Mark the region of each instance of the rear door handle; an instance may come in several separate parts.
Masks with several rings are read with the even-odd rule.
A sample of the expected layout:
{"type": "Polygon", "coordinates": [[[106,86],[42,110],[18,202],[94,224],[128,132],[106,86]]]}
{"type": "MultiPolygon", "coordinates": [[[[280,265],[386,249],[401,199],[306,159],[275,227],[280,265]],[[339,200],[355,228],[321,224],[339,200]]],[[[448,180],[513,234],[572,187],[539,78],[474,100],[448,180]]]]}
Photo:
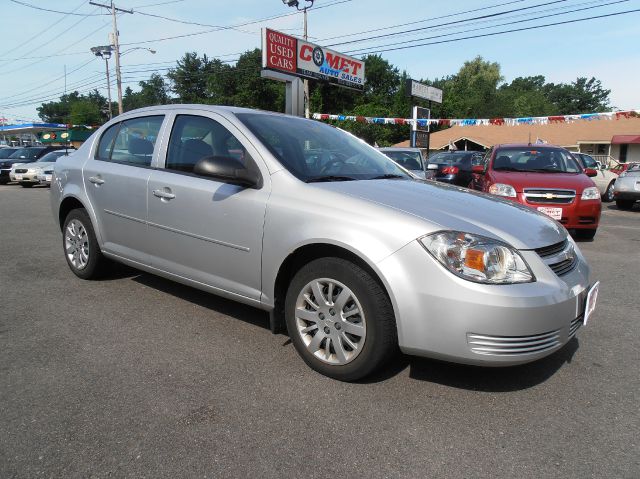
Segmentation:
{"type": "Polygon", "coordinates": [[[164,199],[170,200],[175,198],[175,194],[171,193],[167,191],[157,189],[152,191],[153,195],[159,198],[164,199]]]}
{"type": "Polygon", "coordinates": [[[105,181],[98,176],[91,176],[93,177],[89,177],[89,181],[94,184],[99,185],[105,184],[104,183],[105,181]]]}

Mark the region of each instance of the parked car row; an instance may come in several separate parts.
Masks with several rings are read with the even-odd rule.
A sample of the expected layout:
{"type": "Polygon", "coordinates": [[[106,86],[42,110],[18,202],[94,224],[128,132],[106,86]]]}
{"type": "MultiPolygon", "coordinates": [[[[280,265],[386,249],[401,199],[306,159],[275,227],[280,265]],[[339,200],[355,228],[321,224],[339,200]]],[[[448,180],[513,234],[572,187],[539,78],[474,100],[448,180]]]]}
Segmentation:
{"type": "MultiPolygon", "coordinates": [[[[601,201],[612,201],[614,197],[614,187],[618,176],[600,165],[590,155],[571,153],[565,149],[549,145],[515,145],[496,145],[484,153],[472,151],[450,151],[436,153],[429,158],[425,170],[426,174],[422,177],[496,195],[532,208],[551,217],[573,232],[575,236],[589,239],[595,237],[601,214],[601,201]]],[[[380,149],[394,160],[397,153],[392,149],[380,149]]]]}
{"type": "Polygon", "coordinates": [[[50,184],[54,163],[62,156],[66,156],[76,150],[72,147],[56,146],[32,146],[34,147],[14,148],[4,148],[0,149],[0,184],[5,184],[11,182],[16,182],[26,188],[39,184],[50,184]]]}

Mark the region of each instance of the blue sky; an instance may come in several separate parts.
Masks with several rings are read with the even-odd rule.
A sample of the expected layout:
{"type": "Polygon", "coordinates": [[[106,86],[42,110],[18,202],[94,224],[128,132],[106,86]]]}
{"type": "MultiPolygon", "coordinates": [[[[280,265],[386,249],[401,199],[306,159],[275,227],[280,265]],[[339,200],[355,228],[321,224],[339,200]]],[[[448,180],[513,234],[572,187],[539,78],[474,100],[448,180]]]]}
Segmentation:
{"type": "MultiPolygon", "coordinates": [[[[479,55],[500,64],[505,81],[521,76],[542,74],[552,82],[570,82],[581,76],[599,78],[611,91],[611,105],[621,109],[640,109],[640,89],[636,87],[640,74],[640,12],[547,28],[381,53],[393,64],[416,78],[434,78],[456,73],[464,61],[479,55]]],[[[341,52],[404,41],[418,43],[426,37],[439,36],[439,40],[473,35],[636,9],[640,9],[640,0],[457,0],[317,0],[309,13],[309,39],[325,45],[411,29],[422,28],[417,32],[332,47],[341,52]],[[493,17],[446,25],[441,24],[543,4],[547,5],[493,17]],[[413,22],[413,24],[371,33],[357,33],[413,22]]],[[[36,10],[7,0],[0,0],[2,7],[3,40],[0,46],[0,118],[37,120],[36,108],[43,101],[55,100],[64,91],[64,69],[66,65],[68,90],[97,88],[106,95],[104,63],[89,52],[90,47],[107,43],[111,25],[111,16],[94,15],[105,11],[89,4],[88,0],[59,0],[55,2],[19,0],[24,3],[75,14],[71,15],[36,10]]],[[[279,0],[246,0],[231,2],[224,0],[118,0],[116,4],[137,13],[119,15],[120,40],[126,53],[121,60],[125,84],[136,89],[137,81],[145,79],[154,71],[163,73],[188,50],[231,61],[241,52],[260,46],[260,28],[266,26],[302,37],[302,14],[294,14],[271,20],[179,39],[163,40],[159,39],[214,29],[210,27],[171,22],[145,13],[213,26],[235,25],[294,12],[279,0]],[[141,49],[126,52],[133,47],[146,47],[156,50],[156,55],[141,49]]]]}

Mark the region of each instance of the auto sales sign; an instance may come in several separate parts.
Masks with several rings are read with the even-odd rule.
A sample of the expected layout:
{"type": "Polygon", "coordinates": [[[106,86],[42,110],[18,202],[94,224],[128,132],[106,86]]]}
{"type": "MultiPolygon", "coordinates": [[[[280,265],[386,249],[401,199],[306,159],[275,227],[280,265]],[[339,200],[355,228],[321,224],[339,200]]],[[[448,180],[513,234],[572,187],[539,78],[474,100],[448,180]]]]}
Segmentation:
{"type": "Polygon", "coordinates": [[[263,68],[277,71],[301,77],[320,80],[346,87],[363,91],[365,80],[365,65],[363,61],[357,59],[280,32],[268,29],[263,29],[262,50],[262,64],[263,68]]]}

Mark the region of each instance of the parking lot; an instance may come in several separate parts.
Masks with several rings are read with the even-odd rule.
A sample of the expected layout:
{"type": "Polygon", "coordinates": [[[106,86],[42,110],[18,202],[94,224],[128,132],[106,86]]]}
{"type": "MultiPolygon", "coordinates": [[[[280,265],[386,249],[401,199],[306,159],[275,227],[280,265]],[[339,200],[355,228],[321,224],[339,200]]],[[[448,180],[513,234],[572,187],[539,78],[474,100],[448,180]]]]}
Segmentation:
{"type": "Polygon", "coordinates": [[[120,266],[105,280],[89,283],[74,277],[63,259],[60,232],[53,221],[46,188],[25,189],[8,184],[0,189],[0,477],[333,477],[640,477],[640,312],[640,204],[627,213],[605,203],[600,229],[594,241],[579,243],[601,284],[598,308],[590,323],[564,349],[537,363],[506,369],[484,369],[400,356],[380,374],[357,384],[340,383],[315,373],[303,363],[286,337],[269,333],[267,314],[151,275],[120,266]]]}

